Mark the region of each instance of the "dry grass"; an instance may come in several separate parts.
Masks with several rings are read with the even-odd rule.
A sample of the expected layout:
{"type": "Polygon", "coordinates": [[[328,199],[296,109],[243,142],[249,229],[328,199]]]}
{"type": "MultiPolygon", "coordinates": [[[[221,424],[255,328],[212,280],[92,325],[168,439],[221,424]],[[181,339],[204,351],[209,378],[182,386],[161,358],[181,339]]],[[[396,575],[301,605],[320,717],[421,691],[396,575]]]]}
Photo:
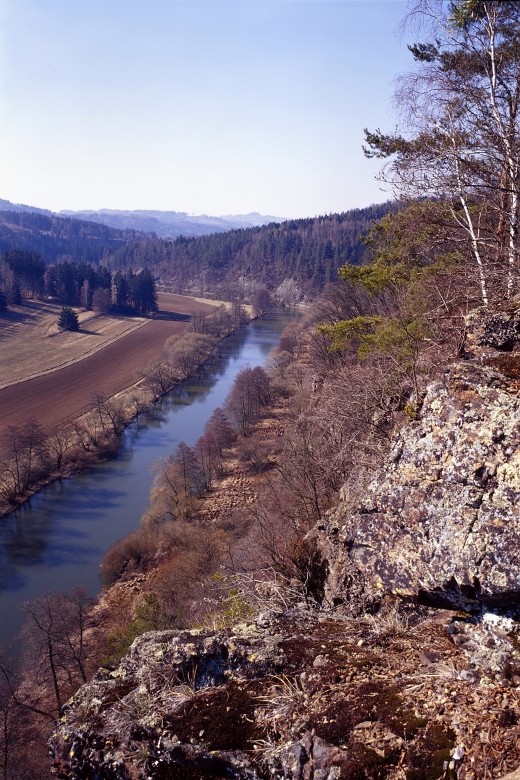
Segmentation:
{"type": "Polygon", "coordinates": [[[2,359],[0,365],[0,387],[5,387],[72,363],[94,353],[149,321],[138,317],[116,317],[87,312],[80,312],[80,333],[60,332],[56,323],[61,309],[60,305],[39,301],[27,301],[22,305],[12,307],[0,316],[0,339],[2,359]]]}

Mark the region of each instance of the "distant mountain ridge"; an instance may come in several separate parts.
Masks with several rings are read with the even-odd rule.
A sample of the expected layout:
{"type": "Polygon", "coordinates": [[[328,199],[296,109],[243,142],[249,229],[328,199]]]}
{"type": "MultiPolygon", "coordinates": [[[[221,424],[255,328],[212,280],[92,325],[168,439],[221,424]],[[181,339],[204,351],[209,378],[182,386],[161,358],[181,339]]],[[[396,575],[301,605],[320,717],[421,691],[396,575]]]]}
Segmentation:
{"type": "Polygon", "coordinates": [[[62,210],[59,214],[69,217],[98,222],[119,229],[129,229],[155,233],[160,238],[194,237],[241,228],[257,227],[272,223],[282,223],[285,218],[262,215],[256,212],[240,215],[211,216],[207,215],[191,215],[186,212],[151,210],[122,210],[102,209],[100,210],[84,210],[80,211],[62,210]]]}
{"type": "Polygon", "coordinates": [[[47,209],[43,209],[38,207],[31,206],[24,204],[15,204],[7,200],[0,198],[0,211],[24,212],[39,213],[47,215],[51,215],[53,212],[47,209]]]}
{"type": "Polygon", "coordinates": [[[246,214],[214,216],[204,215],[191,215],[185,212],[155,210],[151,209],[129,210],[102,209],[98,210],[63,210],[57,212],[24,204],[15,204],[0,197],[0,211],[23,212],[36,213],[93,222],[120,230],[131,230],[146,233],[153,233],[160,238],[196,237],[213,233],[220,233],[239,228],[248,228],[283,222],[286,218],[259,214],[257,211],[246,214]]]}

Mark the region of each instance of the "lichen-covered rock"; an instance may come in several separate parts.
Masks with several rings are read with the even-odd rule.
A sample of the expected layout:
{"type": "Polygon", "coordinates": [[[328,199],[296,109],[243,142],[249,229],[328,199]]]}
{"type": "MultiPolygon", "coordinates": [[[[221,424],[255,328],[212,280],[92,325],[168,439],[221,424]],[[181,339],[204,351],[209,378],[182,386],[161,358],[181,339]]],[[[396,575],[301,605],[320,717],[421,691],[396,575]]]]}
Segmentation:
{"type": "Polygon", "coordinates": [[[423,607],[414,610],[389,603],[378,615],[352,619],[297,610],[270,620],[270,627],[258,631],[255,625],[230,635],[163,632],[147,634],[137,640],[116,670],[102,670],[66,704],[51,743],[53,775],[64,780],[330,780],[435,780],[453,778],[462,766],[466,780],[499,777],[520,764],[520,691],[517,674],[520,663],[516,628],[511,621],[451,622],[448,613],[423,607]]]}
{"type": "Polygon", "coordinates": [[[187,767],[204,776],[250,778],[232,753],[218,758],[211,757],[207,737],[216,730],[220,749],[236,748],[240,723],[227,724],[227,729],[233,731],[233,739],[226,739],[226,727],[220,713],[221,706],[228,712],[235,702],[247,709],[244,699],[248,696],[230,685],[238,676],[246,688],[249,679],[277,671],[281,666],[282,654],[275,644],[259,640],[255,630],[250,627],[248,631],[237,636],[165,631],[145,634],[134,641],[128,653],[115,670],[100,669],[88,686],[83,686],[62,710],[59,729],[53,740],[53,768],[58,777],[127,778],[127,757],[141,744],[140,762],[158,777],[174,777],[173,769],[180,772],[179,777],[188,778],[187,767]],[[193,709],[194,693],[206,690],[206,699],[202,705],[205,714],[199,716],[200,735],[205,734],[204,746],[196,748],[192,743],[193,734],[183,734],[186,710],[193,709]],[[214,693],[226,689],[224,703],[214,693]],[[172,731],[163,729],[167,720],[173,723],[172,731]]]}
{"type": "Polygon", "coordinates": [[[507,608],[520,602],[520,400],[517,383],[488,367],[469,363],[459,363],[448,370],[443,380],[429,386],[415,423],[402,429],[395,438],[385,465],[375,476],[362,502],[352,506],[346,498],[332,514],[320,539],[323,556],[328,559],[331,573],[327,585],[327,597],[334,603],[344,602],[358,609],[388,593],[420,599],[427,603],[479,612],[483,605],[507,608]]]}
{"type": "Polygon", "coordinates": [[[512,351],[520,340],[520,302],[518,298],[503,303],[501,310],[491,312],[485,307],[473,310],[466,318],[466,326],[465,349],[466,353],[472,356],[478,355],[490,347],[495,350],[512,351]]]}

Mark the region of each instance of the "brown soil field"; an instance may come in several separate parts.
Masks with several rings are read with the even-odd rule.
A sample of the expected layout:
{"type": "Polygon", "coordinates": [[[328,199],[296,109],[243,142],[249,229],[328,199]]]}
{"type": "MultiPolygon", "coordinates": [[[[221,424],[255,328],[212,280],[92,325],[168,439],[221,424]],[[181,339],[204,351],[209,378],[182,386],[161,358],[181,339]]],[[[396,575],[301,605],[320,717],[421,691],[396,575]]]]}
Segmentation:
{"type": "Polygon", "coordinates": [[[9,320],[5,329],[0,326],[0,383],[15,379],[15,383],[0,388],[0,436],[8,425],[21,426],[32,418],[48,430],[69,420],[79,417],[90,407],[93,396],[100,392],[109,397],[136,383],[138,370],[160,354],[165,340],[174,333],[180,334],[186,327],[192,313],[212,310],[213,304],[192,298],[170,294],[159,294],[159,314],[152,320],[98,317],[82,321],[80,334],[57,334],[49,322],[56,323],[56,312],[48,304],[43,314],[36,304],[27,306],[27,321],[20,323],[20,310],[9,320]],[[16,371],[13,367],[9,376],[8,363],[13,363],[13,345],[10,338],[18,338],[24,352],[19,355],[16,371]],[[60,336],[68,337],[60,341],[60,336]]]}
{"type": "Polygon", "coordinates": [[[60,331],[57,322],[61,306],[49,302],[29,300],[18,306],[14,306],[0,316],[0,388],[64,366],[87,355],[95,352],[115,340],[146,323],[146,319],[134,317],[112,317],[85,311],[79,311],[80,329],[78,333],[60,331]]]}

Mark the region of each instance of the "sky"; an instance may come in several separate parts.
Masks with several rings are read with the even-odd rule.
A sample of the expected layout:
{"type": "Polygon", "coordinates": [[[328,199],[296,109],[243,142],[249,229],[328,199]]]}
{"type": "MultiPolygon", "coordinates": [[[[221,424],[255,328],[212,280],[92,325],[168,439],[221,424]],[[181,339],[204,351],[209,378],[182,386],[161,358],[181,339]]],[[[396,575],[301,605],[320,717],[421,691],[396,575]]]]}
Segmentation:
{"type": "Polygon", "coordinates": [[[407,10],[407,0],[0,0],[0,198],[48,209],[160,209],[212,215],[259,213],[290,218],[332,213],[385,201],[391,196],[375,178],[381,165],[362,156],[363,127],[392,130],[397,123],[391,106],[396,77],[410,67],[411,57],[398,28],[407,10]]]}

